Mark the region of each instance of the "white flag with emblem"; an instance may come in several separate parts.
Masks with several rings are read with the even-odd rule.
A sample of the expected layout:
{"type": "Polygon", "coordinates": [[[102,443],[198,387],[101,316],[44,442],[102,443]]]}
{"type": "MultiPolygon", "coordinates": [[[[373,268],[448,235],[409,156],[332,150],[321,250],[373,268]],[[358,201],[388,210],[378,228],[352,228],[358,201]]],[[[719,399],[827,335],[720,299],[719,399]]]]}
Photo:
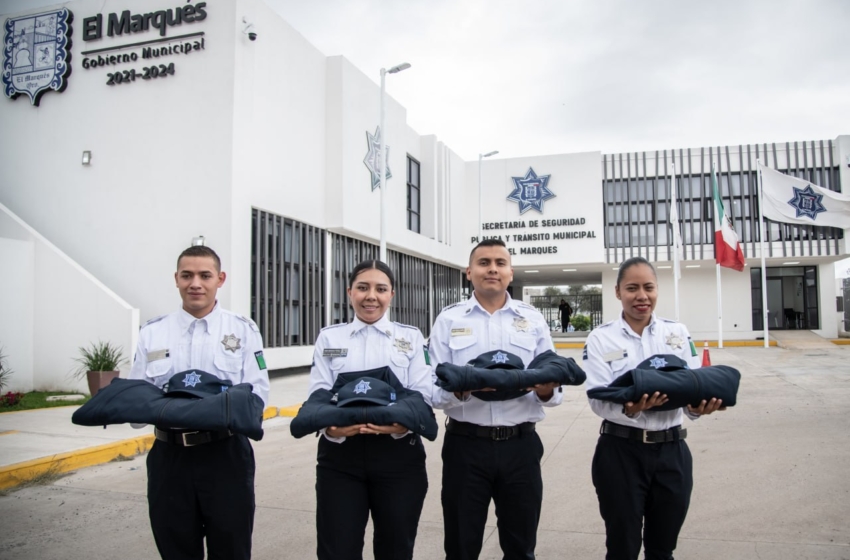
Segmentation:
{"type": "Polygon", "coordinates": [[[771,220],[784,223],[815,226],[825,226],[841,228],[850,228],[850,196],[834,192],[815,185],[805,180],[784,174],[765,166],[761,166],[762,176],[763,216],[771,220]]]}

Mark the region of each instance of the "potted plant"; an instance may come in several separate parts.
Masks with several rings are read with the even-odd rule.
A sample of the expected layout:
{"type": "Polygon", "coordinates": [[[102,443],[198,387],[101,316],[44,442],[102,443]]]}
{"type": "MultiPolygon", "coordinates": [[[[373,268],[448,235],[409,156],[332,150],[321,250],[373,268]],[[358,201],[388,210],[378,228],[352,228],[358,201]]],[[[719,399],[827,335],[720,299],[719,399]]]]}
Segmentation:
{"type": "Polygon", "coordinates": [[[119,376],[119,367],[128,361],[123,356],[123,351],[121,347],[117,347],[108,342],[93,343],[88,347],[79,347],[80,356],[74,360],[81,365],[74,372],[74,377],[78,379],[87,378],[89,388],[91,396],[95,396],[99,389],[108,385],[111,381],[119,376]]]}

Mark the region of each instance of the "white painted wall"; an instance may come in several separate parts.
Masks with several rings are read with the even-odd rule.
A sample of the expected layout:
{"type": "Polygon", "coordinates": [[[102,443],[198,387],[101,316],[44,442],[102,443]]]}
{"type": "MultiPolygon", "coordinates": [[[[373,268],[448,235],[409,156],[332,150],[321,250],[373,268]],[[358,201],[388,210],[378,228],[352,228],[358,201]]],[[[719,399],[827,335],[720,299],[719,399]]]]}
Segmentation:
{"type": "MultiPolygon", "coordinates": [[[[82,23],[86,17],[129,9],[133,14],[176,7],[172,0],[79,0],[62,4],[74,13],[71,73],[64,93],[48,92],[42,97],[40,107],[32,107],[26,97],[0,100],[0,123],[15,134],[0,134],[0,151],[4,178],[0,185],[0,201],[111,289],[142,310],[143,320],[175,310],[172,275],[176,257],[195,235],[204,234],[226,263],[230,262],[230,193],[232,153],[234,53],[236,12],[233,2],[208,3],[205,21],[168,29],[168,36],[205,31],[205,50],[154,61],[175,62],[175,76],[107,86],[107,73],[120,69],[141,69],[149,64],[141,58],[141,47],[129,50],[139,53],[140,59],[135,63],[84,70],[82,51],[159,38],[158,30],[83,42],[82,23]],[[92,150],[92,165],[81,166],[82,150],[92,150]]],[[[220,296],[225,306],[230,302],[227,285],[220,296]]]]}
{"type": "Polygon", "coordinates": [[[835,319],[836,315],[836,297],[840,294],[836,289],[834,263],[827,263],[818,265],[818,291],[821,329],[811,331],[826,338],[838,338],[838,323],[835,319]]]}
{"type": "MultiPolygon", "coordinates": [[[[85,379],[75,380],[68,375],[77,367],[73,359],[79,356],[78,348],[97,341],[110,342],[122,348],[126,357],[131,360],[135,347],[139,325],[139,311],[131,306],[0,203],[0,262],[11,263],[7,273],[5,266],[0,289],[3,312],[0,316],[0,339],[15,371],[9,390],[88,390],[85,379]]],[[[129,361],[121,370],[126,373],[130,365],[129,361]]]]}

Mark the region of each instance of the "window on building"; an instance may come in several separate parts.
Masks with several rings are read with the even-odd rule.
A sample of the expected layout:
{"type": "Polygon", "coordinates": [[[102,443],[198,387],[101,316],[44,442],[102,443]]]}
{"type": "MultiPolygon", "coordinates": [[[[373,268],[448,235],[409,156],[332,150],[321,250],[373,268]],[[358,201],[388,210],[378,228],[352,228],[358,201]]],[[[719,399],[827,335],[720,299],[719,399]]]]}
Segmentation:
{"type": "Polygon", "coordinates": [[[420,163],[411,157],[407,155],[407,225],[408,229],[417,233],[421,233],[420,218],[421,213],[420,206],[421,199],[420,182],[420,163]]]}
{"type": "Polygon", "coordinates": [[[325,231],[319,228],[257,209],[252,209],[252,220],[251,316],[258,326],[263,338],[264,346],[268,348],[292,346],[312,345],[324,323],[325,287],[325,231]]]}

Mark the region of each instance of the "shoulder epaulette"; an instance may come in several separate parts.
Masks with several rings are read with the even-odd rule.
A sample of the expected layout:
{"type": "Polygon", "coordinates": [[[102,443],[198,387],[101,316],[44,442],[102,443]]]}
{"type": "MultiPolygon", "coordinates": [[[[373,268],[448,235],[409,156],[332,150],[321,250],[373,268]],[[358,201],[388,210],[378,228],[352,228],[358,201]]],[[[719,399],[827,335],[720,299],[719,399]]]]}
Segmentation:
{"type": "Polygon", "coordinates": [[[333,324],[322,328],[321,331],[340,327],[349,325],[349,323],[342,322],[340,323],[333,324]]]}
{"type": "Polygon", "coordinates": [[[394,324],[398,326],[410,329],[418,329],[419,328],[411,325],[404,324],[397,322],[393,321],[393,325],[394,324]]]}
{"type": "Polygon", "coordinates": [[[448,310],[464,304],[467,302],[463,301],[460,301],[445,307],[441,310],[441,313],[448,310]]]}
{"type": "Polygon", "coordinates": [[[142,324],[142,328],[160,321],[168,316],[167,313],[166,315],[162,315],[151,319],[147,321],[143,326],[142,324]]]}
{"type": "Polygon", "coordinates": [[[614,321],[610,321],[606,323],[600,325],[594,328],[596,328],[597,329],[609,327],[615,323],[616,321],[615,319],[614,321]]]}
{"type": "Polygon", "coordinates": [[[516,303],[517,307],[522,307],[530,309],[535,311],[539,310],[535,307],[523,301],[519,301],[516,303]]]}
{"type": "Polygon", "coordinates": [[[232,314],[238,319],[246,323],[251,327],[253,331],[258,332],[260,332],[258,327],[254,321],[244,316],[237,314],[232,314]]]}
{"type": "Polygon", "coordinates": [[[659,318],[659,320],[666,323],[677,324],[678,324],[678,322],[670,319],[663,318],[659,318]]]}

